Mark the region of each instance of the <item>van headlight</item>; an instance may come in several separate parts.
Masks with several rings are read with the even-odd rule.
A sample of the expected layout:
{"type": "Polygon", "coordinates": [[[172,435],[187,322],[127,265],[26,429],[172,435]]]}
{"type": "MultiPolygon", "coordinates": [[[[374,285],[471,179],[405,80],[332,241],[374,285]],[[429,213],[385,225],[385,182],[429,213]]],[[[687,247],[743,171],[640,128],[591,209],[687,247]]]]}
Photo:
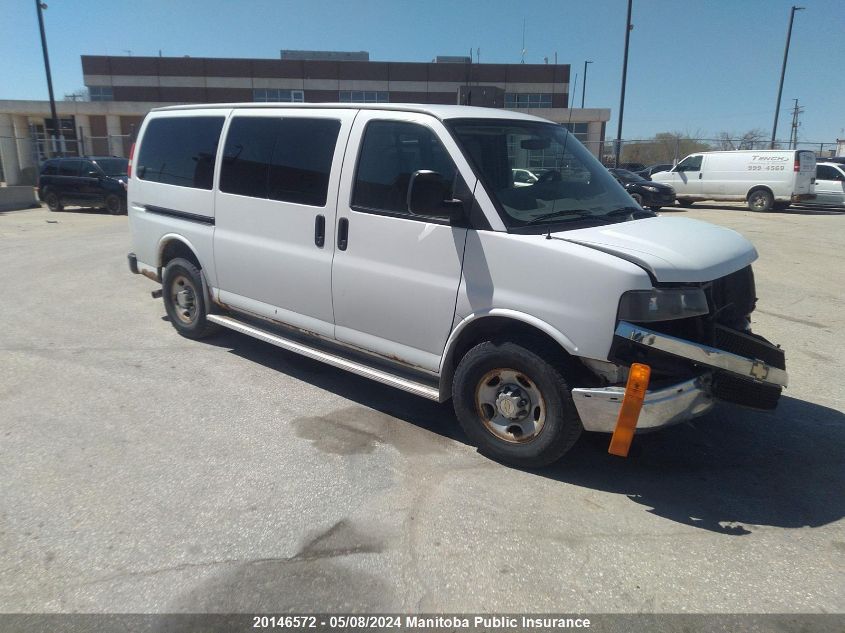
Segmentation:
{"type": "Polygon", "coordinates": [[[624,293],[620,300],[618,314],[619,320],[638,322],[653,322],[680,319],[708,314],[709,310],[705,293],[701,288],[654,288],[650,290],[633,290],[624,293]]]}

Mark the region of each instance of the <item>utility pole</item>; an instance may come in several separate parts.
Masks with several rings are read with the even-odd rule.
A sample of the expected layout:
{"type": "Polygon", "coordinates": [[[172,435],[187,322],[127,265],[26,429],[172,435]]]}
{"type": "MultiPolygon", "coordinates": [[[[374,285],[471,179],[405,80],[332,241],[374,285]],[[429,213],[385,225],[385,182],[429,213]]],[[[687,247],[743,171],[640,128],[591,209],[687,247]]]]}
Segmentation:
{"type": "Polygon", "coordinates": [[[56,136],[61,137],[61,126],[57,114],[52,83],[51,73],[45,31],[43,16],[43,9],[47,8],[47,4],[42,4],[41,0],[35,0],[40,30],[41,41],[46,73],[52,120],[53,122],[53,134],[54,144],[56,136]]]}
{"type": "Polygon", "coordinates": [[[797,149],[797,142],[799,122],[799,114],[803,113],[804,109],[799,107],[798,103],[798,99],[793,99],[794,103],[793,114],[790,138],[790,149],[797,149]]]}
{"type": "Polygon", "coordinates": [[[800,10],[804,10],[804,7],[792,6],[791,10],[786,42],[785,47],[779,86],[775,109],[774,120],[770,145],[770,149],[774,149],[776,137],[779,113],[781,101],[784,80],[791,38],[793,24],[795,12],[800,10]]]}
{"type": "Polygon", "coordinates": [[[624,107],[627,72],[628,59],[629,41],[630,33],[633,28],[631,23],[632,7],[632,0],[628,0],[627,7],[627,16],[624,51],[622,80],[617,135],[615,143],[615,167],[618,169],[621,150],[621,141],[624,107]]]}
{"type": "Polygon", "coordinates": [[[585,93],[586,89],[587,69],[587,65],[594,62],[587,60],[584,64],[584,70],[582,86],[582,93],[581,108],[583,109],[585,106],[585,93]]]}

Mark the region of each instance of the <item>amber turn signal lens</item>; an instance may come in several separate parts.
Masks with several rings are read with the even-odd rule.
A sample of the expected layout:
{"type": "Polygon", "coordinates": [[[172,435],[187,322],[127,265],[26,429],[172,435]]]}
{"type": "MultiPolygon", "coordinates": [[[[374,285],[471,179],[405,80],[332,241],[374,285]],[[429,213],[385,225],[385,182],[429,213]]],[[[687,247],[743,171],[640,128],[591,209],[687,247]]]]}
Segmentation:
{"type": "Polygon", "coordinates": [[[650,379],[650,366],[634,362],[630,369],[622,404],[619,413],[616,426],[611,439],[608,453],[622,457],[627,457],[631,445],[650,379]]]}

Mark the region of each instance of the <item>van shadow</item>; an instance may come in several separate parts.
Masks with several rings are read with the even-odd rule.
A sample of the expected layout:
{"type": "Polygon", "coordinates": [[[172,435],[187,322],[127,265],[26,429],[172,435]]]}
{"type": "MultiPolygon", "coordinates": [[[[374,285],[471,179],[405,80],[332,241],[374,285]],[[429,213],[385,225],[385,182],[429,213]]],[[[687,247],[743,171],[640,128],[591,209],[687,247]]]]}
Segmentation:
{"type": "MultiPolygon", "coordinates": [[[[544,469],[523,471],[570,485],[624,495],[647,511],[678,523],[728,535],[749,535],[751,525],[785,528],[818,527],[845,518],[845,413],[785,395],[774,413],[720,405],[705,416],[690,423],[636,436],[627,459],[607,454],[609,435],[585,432],[574,448],[559,462],[544,469]]],[[[468,443],[449,402],[438,404],[237,334],[227,332],[207,340],[211,344],[230,349],[232,353],[454,441],[468,443]]]]}

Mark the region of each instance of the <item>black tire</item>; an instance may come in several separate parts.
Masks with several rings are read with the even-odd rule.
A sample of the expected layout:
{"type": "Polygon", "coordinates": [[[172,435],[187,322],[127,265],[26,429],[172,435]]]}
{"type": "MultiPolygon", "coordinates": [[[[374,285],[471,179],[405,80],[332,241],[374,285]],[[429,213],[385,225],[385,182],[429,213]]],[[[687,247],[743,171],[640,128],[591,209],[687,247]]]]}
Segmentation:
{"type": "Polygon", "coordinates": [[[632,193],[631,196],[637,204],[641,207],[643,207],[643,196],[637,193],[632,193]]]}
{"type": "Polygon", "coordinates": [[[650,210],[656,213],[663,207],[659,206],[652,206],[651,205],[650,210]]]}
{"type": "Polygon", "coordinates": [[[747,206],[749,210],[761,212],[766,212],[772,210],[774,203],[774,198],[770,191],[763,189],[755,189],[748,194],[747,201],[747,206]]]}
{"type": "Polygon", "coordinates": [[[694,201],[690,199],[684,198],[678,198],[677,201],[680,206],[685,207],[692,207],[694,203],[694,201]]]}
{"type": "Polygon", "coordinates": [[[63,206],[60,199],[57,194],[51,191],[46,194],[45,198],[45,202],[51,212],[59,212],[63,211],[63,206]]]}
{"type": "MultiPolygon", "coordinates": [[[[575,444],[583,428],[570,393],[570,388],[560,371],[549,362],[532,351],[512,342],[484,342],[471,349],[461,360],[456,370],[452,386],[453,404],[459,422],[472,443],[483,453],[496,460],[520,467],[537,468],[556,462],[575,444]],[[508,368],[519,374],[519,382],[540,393],[545,410],[540,428],[533,437],[520,439],[516,434],[509,440],[494,434],[492,416],[500,414],[490,407],[490,414],[484,415],[486,404],[478,404],[481,390],[490,388],[491,382],[485,382],[491,374],[495,374],[501,368],[508,368]]],[[[500,381],[492,389],[502,385],[502,392],[510,387],[500,381]]],[[[541,409],[532,401],[529,411],[541,409]]],[[[526,413],[536,421],[536,413],[526,413]]]]}
{"type": "Polygon", "coordinates": [[[162,296],[170,322],[181,335],[193,339],[200,339],[208,336],[218,331],[219,326],[208,321],[207,316],[208,308],[203,290],[201,271],[194,266],[190,261],[180,258],[175,258],[168,263],[162,275],[162,296]],[[186,294],[181,297],[176,296],[184,291],[186,294]],[[181,300],[185,305],[180,305],[181,300]]]}
{"type": "Polygon", "coordinates": [[[113,215],[117,215],[125,213],[126,209],[126,203],[118,195],[110,194],[106,196],[104,203],[106,210],[113,215]]]}

